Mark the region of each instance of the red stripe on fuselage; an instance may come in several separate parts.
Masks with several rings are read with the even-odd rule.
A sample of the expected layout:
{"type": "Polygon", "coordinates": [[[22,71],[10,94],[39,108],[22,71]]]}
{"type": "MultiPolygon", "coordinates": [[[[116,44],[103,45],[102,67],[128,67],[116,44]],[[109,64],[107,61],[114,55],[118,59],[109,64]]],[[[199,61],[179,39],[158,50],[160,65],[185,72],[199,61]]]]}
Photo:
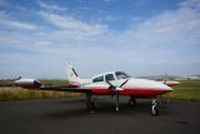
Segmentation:
{"type": "MultiPolygon", "coordinates": [[[[155,89],[124,89],[123,91],[119,91],[120,96],[121,95],[128,96],[133,96],[141,98],[151,97],[167,93],[168,92],[170,92],[170,90],[165,90],[159,89],[161,90],[155,89]]],[[[93,94],[98,95],[112,95],[116,94],[116,92],[110,89],[93,89],[91,90],[93,94]]]]}

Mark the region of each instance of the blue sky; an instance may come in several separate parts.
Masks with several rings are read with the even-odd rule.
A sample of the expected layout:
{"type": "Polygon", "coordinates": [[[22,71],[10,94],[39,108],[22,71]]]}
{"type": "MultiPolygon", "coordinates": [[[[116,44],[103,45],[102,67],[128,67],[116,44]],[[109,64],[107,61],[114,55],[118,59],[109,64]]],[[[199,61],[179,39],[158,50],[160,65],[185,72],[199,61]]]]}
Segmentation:
{"type": "Polygon", "coordinates": [[[72,63],[75,67],[80,76],[87,77],[106,71],[117,70],[123,70],[134,76],[158,75],[167,73],[177,75],[183,75],[200,74],[200,0],[37,0],[33,1],[27,0],[0,0],[0,78],[10,78],[19,76],[39,78],[66,78],[65,67],[67,63],[72,63]]]}

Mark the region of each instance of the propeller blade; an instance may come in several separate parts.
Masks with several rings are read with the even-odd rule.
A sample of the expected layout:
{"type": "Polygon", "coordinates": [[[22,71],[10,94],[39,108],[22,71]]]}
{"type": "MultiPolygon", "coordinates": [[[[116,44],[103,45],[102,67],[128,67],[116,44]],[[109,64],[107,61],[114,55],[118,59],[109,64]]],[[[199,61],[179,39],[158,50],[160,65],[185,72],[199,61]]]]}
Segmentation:
{"type": "Polygon", "coordinates": [[[122,91],[123,89],[122,88],[129,80],[130,79],[126,79],[120,86],[115,86],[110,83],[110,81],[106,81],[107,84],[111,86],[108,88],[114,90],[118,91],[122,91]]]}
{"type": "Polygon", "coordinates": [[[112,85],[112,83],[108,81],[105,82],[109,85],[110,85],[109,89],[115,90],[116,96],[115,107],[116,109],[114,110],[119,111],[119,92],[123,90],[122,87],[127,83],[129,79],[126,79],[120,86],[116,86],[112,85]]]}
{"type": "Polygon", "coordinates": [[[120,88],[124,86],[129,80],[128,78],[127,80],[126,80],[119,86],[120,88]]]}
{"type": "Polygon", "coordinates": [[[106,82],[110,87],[108,88],[113,90],[114,89],[115,91],[116,87],[117,86],[112,85],[107,79],[106,82]]]}

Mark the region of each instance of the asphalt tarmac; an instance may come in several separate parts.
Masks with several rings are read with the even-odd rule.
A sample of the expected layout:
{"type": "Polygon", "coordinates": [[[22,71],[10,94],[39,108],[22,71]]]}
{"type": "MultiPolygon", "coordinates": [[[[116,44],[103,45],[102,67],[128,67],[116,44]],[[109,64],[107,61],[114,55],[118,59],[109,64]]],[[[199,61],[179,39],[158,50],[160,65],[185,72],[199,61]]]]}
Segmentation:
{"type": "Polygon", "coordinates": [[[46,134],[44,133],[52,134],[95,134],[165,134],[200,134],[200,102],[180,101],[171,101],[166,104],[162,104],[160,111],[160,115],[156,117],[150,115],[151,100],[138,100],[138,104],[134,108],[130,108],[127,104],[128,98],[124,98],[124,97],[120,99],[120,111],[115,113],[114,108],[114,100],[107,97],[96,99],[97,109],[95,113],[90,113],[85,110],[85,103],[84,98],[62,99],[35,100],[21,101],[0,102],[0,134],[46,134]]]}

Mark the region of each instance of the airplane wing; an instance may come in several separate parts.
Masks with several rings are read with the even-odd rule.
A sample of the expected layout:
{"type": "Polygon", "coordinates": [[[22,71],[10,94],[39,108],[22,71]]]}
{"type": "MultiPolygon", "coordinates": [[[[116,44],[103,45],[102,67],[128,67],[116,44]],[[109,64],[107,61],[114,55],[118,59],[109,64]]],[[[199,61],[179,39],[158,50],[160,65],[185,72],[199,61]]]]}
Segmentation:
{"type": "MultiPolygon", "coordinates": [[[[85,93],[94,93],[93,89],[89,88],[74,87],[66,86],[48,86],[42,85],[42,84],[39,80],[33,79],[26,79],[28,78],[24,79],[25,78],[17,80],[14,82],[16,86],[19,86],[26,89],[35,90],[52,91],[57,91],[68,92],[85,93]]],[[[112,89],[113,90],[108,90],[108,93],[111,94],[116,94],[116,91],[121,91],[124,89],[120,88],[128,81],[128,79],[126,80],[118,87],[113,86],[110,82],[107,82],[107,84],[111,86],[108,87],[108,89],[112,89]]],[[[105,88],[104,86],[103,88],[105,88]]]]}
{"type": "Polygon", "coordinates": [[[16,86],[18,86],[22,87],[26,89],[35,90],[53,91],[57,91],[70,92],[85,93],[88,93],[92,91],[90,89],[80,88],[74,87],[76,88],[65,86],[48,86],[42,85],[40,81],[39,80],[31,79],[20,79],[18,80],[17,80],[14,82],[16,86]]]}

